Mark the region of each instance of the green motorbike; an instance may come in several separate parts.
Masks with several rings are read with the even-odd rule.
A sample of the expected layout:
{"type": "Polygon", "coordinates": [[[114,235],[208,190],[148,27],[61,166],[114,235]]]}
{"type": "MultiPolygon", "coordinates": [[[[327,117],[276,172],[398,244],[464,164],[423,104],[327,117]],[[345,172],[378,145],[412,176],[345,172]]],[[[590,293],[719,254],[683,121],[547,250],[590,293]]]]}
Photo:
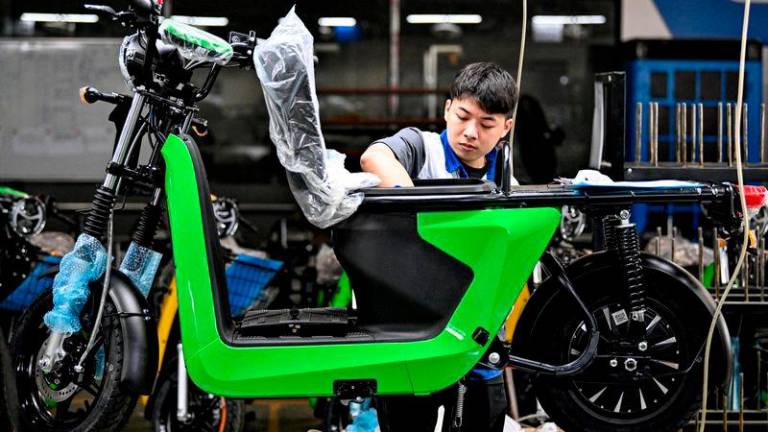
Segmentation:
{"type": "MultiPolygon", "coordinates": [[[[735,188],[724,184],[694,184],[661,189],[641,186],[591,187],[564,185],[517,187],[465,180],[425,182],[413,188],[365,189],[363,203],[351,217],[332,226],[333,246],[354,290],[355,307],[250,310],[237,320],[230,315],[223,263],[204,165],[188,130],[199,122],[196,105],[209,91],[223,66],[249,66],[256,43],[254,35],[233,34],[229,42],[166,18],[160,25],[154,3],[137,0],[130,12],[110,13],[137,31],[121,50],[121,64],[134,88],[132,96],[89,92],[88,98],[128,105],[127,115],[104,183],[97,189],[84,232],[109,246],[114,202],[132,186],[143,185],[152,190],[148,214],[139,225],[134,241],[147,242],[165,204],[170,225],[177,286],[183,359],[189,377],[203,392],[235,398],[326,396],[350,399],[390,395],[428,395],[457,383],[478,363],[491,368],[516,367],[533,373],[536,395],[551,418],[568,431],[674,431],[697,410],[700,399],[701,365],[707,328],[714,312],[714,302],[696,278],[670,261],[641,253],[635,226],[629,221],[631,205],[637,202],[701,202],[723,233],[738,231],[741,219],[735,188]],[[576,206],[601,223],[604,240],[603,249],[563,267],[546,249],[560,223],[562,205],[576,206]],[[544,278],[522,313],[511,345],[496,337],[537,263],[542,263],[544,278]],[[199,89],[191,84],[191,68],[209,68],[206,82],[199,89]],[[147,164],[137,164],[134,157],[143,143],[152,147],[147,164]]],[[[157,361],[155,327],[145,299],[130,278],[110,266],[90,280],[91,293],[77,312],[83,328],[71,334],[48,331],[39,314],[51,308],[51,299],[34,307],[15,343],[16,376],[24,420],[38,430],[116,430],[138,395],[151,392],[157,361]],[[75,412],[68,410],[69,397],[82,389],[94,395],[94,402],[75,412]],[[95,354],[100,346],[106,354],[101,374],[95,354]]],[[[721,318],[714,338],[710,383],[723,384],[729,375],[729,334],[721,318]]],[[[501,152],[505,170],[509,149],[501,152]]],[[[450,417],[461,416],[460,403],[450,417]]]]}

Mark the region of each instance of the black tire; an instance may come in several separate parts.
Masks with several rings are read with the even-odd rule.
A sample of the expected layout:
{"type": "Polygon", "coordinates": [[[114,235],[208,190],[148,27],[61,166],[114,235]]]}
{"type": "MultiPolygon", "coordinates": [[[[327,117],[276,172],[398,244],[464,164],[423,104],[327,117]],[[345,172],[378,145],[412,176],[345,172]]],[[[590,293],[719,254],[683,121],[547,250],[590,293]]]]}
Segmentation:
{"type": "MultiPolygon", "coordinates": [[[[654,322],[646,338],[648,347],[641,353],[636,342],[621,342],[631,340],[626,331],[627,324],[617,325],[613,313],[622,311],[625,299],[620,269],[603,259],[602,265],[583,266],[580,274],[570,276],[582,299],[598,321],[601,338],[596,359],[584,374],[571,377],[538,376],[534,378],[535,392],[544,409],[553,421],[566,431],[607,431],[614,432],[675,431],[687,423],[698,410],[701,402],[702,366],[696,361],[689,372],[673,375],[691,363],[698,353],[709,323],[696,305],[696,294],[685,283],[697,284],[695,280],[686,281],[656,268],[646,268],[646,327],[654,322]],[[627,370],[626,360],[637,358],[636,369],[645,371],[642,378],[627,370]],[[620,358],[617,366],[610,359],[620,358]]],[[[526,356],[556,364],[563,364],[573,360],[580,354],[579,348],[586,346],[587,335],[581,327],[585,320],[573,301],[561,293],[527,305],[539,310],[527,310],[517,327],[533,330],[525,339],[532,341],[526,356]]],[[[715,358],[718,341],[713,344],[715,358]]]]}
{"type": "Polygon", "coordinates": [[[15,378],[10,351],[6,342],[6,336],[1,326],[0,328],[0,402],[0,430],[22,431],[19,419],[19,405],[18,398],[15,392],[10,392],[10,389],[15,389],[15,378]]]}
{"type": "MultiPolygon", "coordinates": [[[[176,416],[177,404],[178,372],[174,370],[169,373],[157,384],[155,393],[152,398],[151,417],[153,431],[158,432],[210,432],[242,432],[245,428],[245,404],[243,400],[226,398],[209,394],[200,389],[188,378],[188,406],[191,418],[188,423],[180,422],[176,416]]],[[[176,359],[171,359],[168,365],[176,365],[176,359]]]]}
{"type": "MultiPolygon", "coordinates": [[[[115,307],[108,298],[102,322],[102,337],[97,338],[97,344],[92,352],[103,349],[104,355],[103,371],[98,375],[95,356],[91,354],[85,364],[84,381],[80,381],[81,385],[75,384],[75,377],[71,381],[61,380],[62,375],[56,378],[42,372],[37,365],[38,355],[49,334],[49,330],[43,322],[43,315],[52,308],[52,297],[49,292],[38,298],[23,315],[11,341],[16,383],[15,394],[8,395],[18,398],[20,405],[20,418],[24,430],[59,432],[101,431],[108,432],[120,430],[128,420],[138,397],[120,389],[120,378],[124,360],[123,337],[119,320],[115,315],[115,307]],[[54,391],[63,387],[61,398],[71,389],[72,393],[68,398],[52,403],[51,396],[42,394],[41,386],[46,385],[54,391]],[[54,386],[50,379],[60,379],[60,386],[54,386]]],[[[84,313],[81,319],[84,330],[69,337],[64,344],[73,352],[83,349],[90,334],[90,318],[84,313]]],[[[71,371],[74,363],[70,360],[62,370],[71,371]]],[[[92,309],[86,304],[84,311],[92,309]]]]}

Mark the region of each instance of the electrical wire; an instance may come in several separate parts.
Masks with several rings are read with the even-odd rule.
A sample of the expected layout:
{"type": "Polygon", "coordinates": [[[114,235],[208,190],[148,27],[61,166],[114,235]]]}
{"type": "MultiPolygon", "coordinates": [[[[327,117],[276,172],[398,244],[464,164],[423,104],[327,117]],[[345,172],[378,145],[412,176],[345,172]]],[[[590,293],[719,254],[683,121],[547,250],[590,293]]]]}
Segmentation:
{"type": "Polygon", "coordinates": [[[749,240],[750,223],[744,190],[743,168],[741,157],[741,151],[740,130],[742,111],[747,34],[749,22],[750,0],[745,0],[740,56],[737,101],[735,117],[734,144],[734,150],[736,154],[736,168],[741,207],[743,216],[743,240],[739,258],[732,275],[718,303],[713,317],[709,327],[704,356],[701,417],[699,423],[699,432],[704,432],[706,424],[708,389],[709,360],[713,335],[724,304],[739,274],[745,259],[749,240]]]}
{"type": "MultiPolygon", "coordinates": [[[[519,102],[521,92],[522,72],[525,51],[527,27],[527,0],[522,0],[522,25],[521,32],[520,53],[518,63],[516,81],[516,96],[519,102]]],[[[516,103],[512,115],[512,125],[509,132],[509,136],[508,140],[509,144],[509,174],[511,178],[514,174],[514,162],[513,153],[514,134],[516,123],[516,117],[519,103],[516,103]]]]}

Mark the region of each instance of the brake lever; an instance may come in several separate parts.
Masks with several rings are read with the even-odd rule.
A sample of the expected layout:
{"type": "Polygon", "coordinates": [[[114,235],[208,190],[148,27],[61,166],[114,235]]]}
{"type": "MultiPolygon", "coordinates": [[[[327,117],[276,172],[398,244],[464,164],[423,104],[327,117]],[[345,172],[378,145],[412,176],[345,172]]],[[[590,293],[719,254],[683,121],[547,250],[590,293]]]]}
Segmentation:
{"type": "Polygon", "coordinates": [[[113,8],[107,5],[85,4],[84,7],[85,9],[103,13],[111,16],[115,18],[118,14],[113,8]]]}

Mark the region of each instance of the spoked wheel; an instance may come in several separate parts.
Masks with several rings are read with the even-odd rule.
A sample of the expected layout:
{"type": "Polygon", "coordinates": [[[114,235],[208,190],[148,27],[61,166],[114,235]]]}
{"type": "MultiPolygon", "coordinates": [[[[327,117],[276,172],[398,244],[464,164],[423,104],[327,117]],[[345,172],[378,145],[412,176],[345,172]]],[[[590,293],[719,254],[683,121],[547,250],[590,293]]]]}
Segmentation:
{"type": "Polygon", "coordinates": [[[123,341],[119,323],[114,315],[115,307],[108,301],[102,322],[102,329],[90,354],[81,372],[76,372],[75,367],[87,344],[93,323],[85,313],[81,318],[83,330],[67,338],[64,343],[65,357],[54,365],[50,373],[45,373],[37,364],[46,349],[49,331],[43,322],[43,315],[51,309],[52,299],[49,293],[35,301],[22,318],[12,340],[16,387],[6,391],[15,391],[19,400],[21,420],[26,430],[45,431],[115,431],[120,429],[127,420],[136,402],[135,396],[122,392],[119,388],[120,376],[123,364],[123,341]]]}
{"type": "Polygon", "coordinates": [[[180,420],[177,415],[177,399],[178,375],[176,371],[170,374],[160,383],[153,399],[152,420],[153,430],[157,432],[242,432],[245,427],[245,403],[241,400],[226,398],[207,393],[197,387],[188,378],[188,414],[186,419],[180,420]]]}
{"type": "MultiPolygon", "coordinates": [[[[621,302],[599,306],[593,313],[602,336],[596,359],[589,369],[571,381],[573,396],[586,408],[600,415],[614,419],[631,418],[651,413],[662,408],[680,391],[682,382],[678,375],[686,357],[677,338],[680,331],[678,322],[670,322],[673,318],[670,311],[657,303],[646,310],[644,326],[648,336],[640,338],[629,335],[629,321],[625,321],[626,314],[621,302]]],[[[589,336],[583,321],[574,330],[568,350],[569,361],[575,360],[587,346],[589,336]]]]}
{"type": "MultiPolygon", "coordinates": [[[[584,371],[572,376],[536,376],[533,381],[536,395],[544,409],[558,426],[568,431],[606,431],[615,432],[674,431],[687,423],[700,406],[702,370],[699,356],[713,308],[711,300],[696,293],[701,287],[678,267],[650,258],[656,267],[646,267],[646,310],[643,322],[631,322],[625,301],[621,275],[611,259],[586,257],[569,270],[569,276],[598,325],[600,336],[595,359],[584,371]]],[[[556,288],[544,287],[550,294],[534,295],[524,311],[517,328],[531,333],[521,337],[521,355],[552,364],[564,364],[576,359],[587,347],[589,336],[584,318],[573,301],[556,288]]],[[[727,374],[728,364],[722,340],[729,340],[723,324],[713,344],[712,369],[717,376],[710,375],[710,384],[715,385],[722,382],[722,376],[727,374]]]]}

